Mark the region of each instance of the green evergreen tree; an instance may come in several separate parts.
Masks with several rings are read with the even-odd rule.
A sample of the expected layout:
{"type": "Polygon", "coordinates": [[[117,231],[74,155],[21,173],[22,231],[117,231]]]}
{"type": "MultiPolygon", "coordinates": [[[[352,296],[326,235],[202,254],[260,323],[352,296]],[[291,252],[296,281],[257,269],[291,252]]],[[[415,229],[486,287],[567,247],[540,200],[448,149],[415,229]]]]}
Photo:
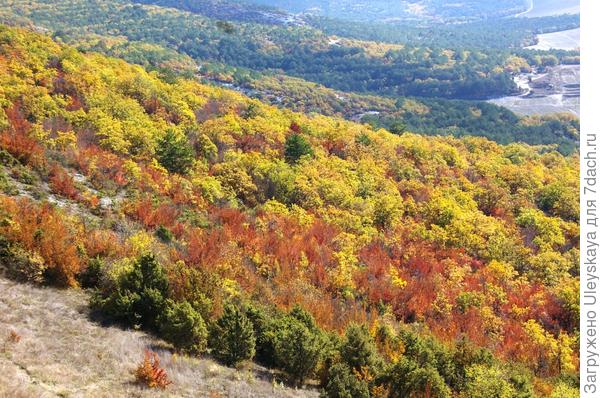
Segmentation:
{"type": "Polygon", "coordinates": [[[346,328],[344,339],[340,348],[340,354],[343,362],[349,366],[352,370],[360,371],[365,367],[372,370],[377,366],[380,361],[374,341],[365,326],[355,324],[351,324],[346,328]]]}
{"type": "Polygon", "coordinates": [[[164,137],[158,142],[156,153],[159,163],[169,171],[174,173],[185,174],[187,173],[193,164],[194,158],[194,150],[184,135],[180,133],[179,134],[173,129],[168,129],[164,137]]]}
{"type": "Polygon", "coordinates": [[[164,311],[169,285],[167,276],[161,265],[151,253],[140,257],[135,263],[132,269],[118,280],[116,289],[106,297],[97,297],[93,300],[93,304],[114,318],[124,321],[133,326],[140,326],[147,329],[158,329],[158,319],[164,311]]]}
{"type": "Polygon", "coordinates": [[[296,384],[301,385],[307,377],[311,375],[317,367],[322,357],[323,348],[324,344],[323,337],[318,330],[312,330],[307,327],[303,321],[296,319],[294,316],[288,315],[279,320],[273,325],[269,334],[273,345],[277,364],[281,368],[289,375],[291,381],[296,384]]]}
{"type": "Polygon", "coordinates": [[[297,133],[293,133],[286,139],[285,146],[285,161],[291,164],[295,164],[299,161],[301,157],[306,156],[312,156],[313,152],[312,148],[307,140],[301,135],[297,133]]]}
{"type": "Polygon", "coordinates": [[[316,330],[317,326],[313,316],[307,311],[300,306],[301,305],[296,304],[289,313],[289,315],[295,318],[304,324],[308,329],[312,330],[316,330]]]}
{"type": "Polygon", "coordinates": [[[357,378],[345,364],[336,364],[329,369],[329,379],[325,389],[324,397],[329,398],[369,398],[370,396],[368,384],[362,380],[358,380],[357,378]]]}
{"type": "Polygon", "coordinates": [[[269,333],[272,326],[273,320],[267,313],[263,307],[256,305],[247,305],[245,309],[246,315],[252,324],[256,340],[256,359],[263,364],[273,367],[276,366],[273,343],[273,341],[269,333]]]}
{"type": "Polygon", "coordinates": [[[227,305],[224,310],[224,313],[211,330],[211,346],[213,355],[219,360],[229,366],[234,366],[245,360],[253,359],[255,352],[255,346],[256,342],[253,329],[252,324],[245,314],[237,308],[232,305],[227,305]]]}
{"type": "Polygon", "coordinates": [[[398,120],[396,120],[390,125],[389,130],[390,132],[397,135],[400,135],[406,132],[407,128],[406,124],[402,121],[398,120]]]}
{"type": "Polygon", "coordinates": [[[389,388],[389,398],[410,398],[416,396],[424,396],[426,393],[428,397],[435,398],[449,398],[451,395],[451,391],[437,371],[430,366],[420,367],[413,361],[403,357],[389,369],[385,377],[389,388]]]}
{"type": "Polygon", "coordinates": [[[208,332],[205,323],[202,317],[187,301],[179,302],[168,300],[165,311],[160,321],[160,326],[161,336],[166,340],[170,342],[178,348],[187,353],[194,354],[198,354],[206,351],[208,332]]]}

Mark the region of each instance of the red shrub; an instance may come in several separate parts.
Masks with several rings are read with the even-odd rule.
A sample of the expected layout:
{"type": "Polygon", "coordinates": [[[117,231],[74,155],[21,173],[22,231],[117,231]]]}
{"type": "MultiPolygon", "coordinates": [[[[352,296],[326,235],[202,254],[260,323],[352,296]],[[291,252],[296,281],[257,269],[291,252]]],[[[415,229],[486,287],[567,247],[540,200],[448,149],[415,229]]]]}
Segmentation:
{"type": "Polygon", "coordinates": [[[88,177],[92,183],[99,187],[106,187],[110,181],[121,187],[128,183],[123,170],[123,160],[114,154],[92,145],[78,151],[76,160],[79,170],[88,177]]]}
{"type": "Polygon", "coordinates": [[[121,245],[119,237],[115,232],[108,230],[95,230],[87,233],[84,242],[86,253],[89,257],[117,257],[121,252],[121,245]]]}
{"type": "Polygon", "coordinates": [[[160,367],[160,359],[156,353],[145,349],[144,358],[137,368],[134,373],[137,381],[142,384],[150,388],[159,388],[164,389],[173,382],[168,379],[167,373],[164,369],[160,367]]]}
{"type": "Polygon", "coordinates": [[[18,160],[25,164],[30,164],[34,166],[39,166],[43,164],[44,160],[42,147],[37,140],[29,135],[30,125],[28,121],[23,117],[18,104],[14,104],[11,108],[7,109],[6,112],[9,123],[9,129],[0,134],[0,147],[6,150],[18,160]]]}
{"type": "Polygon", "coordinates": [[[78,255],[77,244],[78,240],[76,235],[63,220],[63,216],[47,204],[42,206],[37,205],[28,199],[15,200],[4,196],[0,196],[0,210],[10,215],[12,222],[7,223],[0,227],[0,234],[6,237],[8,241],[18,244],[28,251],[36,252],[42,257],[47,268],[48,276],[51,281],[63,286],[73,286],[78,285],[75,278],[81,269],[81,260],[78,255]]]}
{"type": "Polygon", "coordinates": [[[301,133],[301,128],[296,122],[292,122],[290,126],[290,131],[294,133],[301,133]]]}
{"type": "Polygon", "coordinates": [[[130,204],[130,205],[126,211],[129,215],[141,223],[147,228],[152,229],[161,226],[168,228],[174,227],[179,216],[179,210],[171,204],[167,203],[163,203],[155,208],[151,198],[145,198],[138,202],[130,204]]]}
{"type": "Polygon", "coordinates": [[[9,342],[15,344],[20,342],[22,337],[22,336],[17,333],[16,331],[12,330],[11,330],[8,335],[7,340],[9,342]]]}
{"type": "Polygon", "coordinates": [[[52,192],[72,200],[77,200],[80,198],[80,194],[75,186],[73,177],[66,172],[63,168],[57,165],[54,165],[50,172],[49,184],[52,192]]]}

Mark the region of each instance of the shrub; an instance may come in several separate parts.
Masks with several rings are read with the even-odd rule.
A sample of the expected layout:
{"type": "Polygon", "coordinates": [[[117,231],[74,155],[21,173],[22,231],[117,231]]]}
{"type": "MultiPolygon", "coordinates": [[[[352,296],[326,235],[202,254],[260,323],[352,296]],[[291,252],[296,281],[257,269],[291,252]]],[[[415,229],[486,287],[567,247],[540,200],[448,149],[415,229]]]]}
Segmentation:
{"type": "Polygon", "coordinates": [[[1,169],[0,170],[0,192],[4,193],[8,195],[17,195],[19,192],[15,185],[10,182],[5,172],[1,169]]]}
{"type": "Polygon", "coordinates": [[[7,270],[8,275],[15,279],[28,282],[38,283],[43,283],[45,280],[44,275],[46,268],[44,261],[37,253],[28,251],[16,245],[10,245],[0,251],[0,262],[7,270]]]}
{"type": "Polygon", "coordinates": [[[253,359],[255,352],[255,346],[256,342],[253,330],[252,324],[245,314],[237,308],[231,305],[227,305],[224,310],[223,314],[213,327],[211,331],[211,342],[212,352],[215,357],[229,366],[234,366],[245,360],[253,359]]]}
{"type": "Polygon", "coordinates": [[[84,271],[79,275],[79,279],[80,283],[83,288],[94,288],[98,287],[102,276],[102,271],[103,265],[102,261],[98,258],[93,258],[88,261],[88,264],[84,271]]]}
{"type": "Polygon", "coordinates": [[[159,388],[164,389],[173,382],[168,379],[167,371],[160,367],[160,360],[157,354],[145,349],[144,358],[140,364],[134,372],[137,382],[151,388],[159,388]]]}
{"type": "Polygon", "coordinates": [[[194,354],[198,354],[206,351],[208,332],[205,323],[201,315],[196,311],[192,307],[187,301],[177,302],[168,299],[165,311],[160,321],[160,326],[161,336],[166,340],[170,342],[177,348],[187,353],[194,354]]]}
{"type": "Polygon", "coordinates": [[[161,225],[156,229],[155,234],[158,239],[159,239],[164,243],[170,243],[173,239],[173,234],[170,230],[165,227],[161,225]]]}
{"type": "Polygon", "coordinates": [[[77,246],[77,235],[73,224],[68,222],[62,214],[48,205],[38,205],[27,199],[14,200],[0,195],[0,210],[4,215],[4,221],[0,225],[0,234],[4,236],[6,242],[17,245],[29,253],[37,253],[45,264],[44,277],[45,281],[64,286],[73,286],[77,285],[76,276],[80,272],[81,262],[77,246]]]}
{"type": "Polygon", "coordinates": [[[329,369],[329,380],[326,386],[324,396],[328,398],[368,398],[370,397],[368,384],[364,381],[357,378],[345,364],[336,364],[329,369]]]}
{"type": "Polygon", "coordinates": [[[114,232],[109,230],[95,230],[91,231],[86,231],[86,236],[84,242],[86,253],[89,257],[117,257],[122,250],[122,245],[118,235],[114,232]]]}
{"type": "Polygon", "coordinates": [[[13,330],[11,330],[8,335],[7,340],[7,342],[14,344],[20,343],[22,336],[15,331],[13,330]]]}
{"type": "Polygon", "coordinates": [[[0,148],[4,149],[23,164],[29,164],[35,166],[40,166],[44,163],[43,148],[38,142],[30,133],[30,123],[25,119],[21,110],[21,105],[16,103],[5,111],[10,123],[9,130],[0,133],[0,148]]]}
{"type": "Polygon", "coordinates": [[[554,388],[550,397],[551,398],[576,398],[580,397],[580,391],[575,387],[569,385],[563,382],[559,382],[554,388]]]}
{"type": "Polygon", "coordinates": [[[157,329],[159,318],[164,311],[168,288],[168,280],[165,272],[154,256],[150,254],[145,254],[138,259],[131,270],[120,277],[116,282],[116,288],[105,297],[95,298],[94,304],[109,315],[117,319],[122,320],[133,326],[140,326],[151,329],[157,329]]]}
{"type": "Polygon", "coordinates": [[[351,324],[346,328],[344,339],[340,348],[340,353],[342,361],[352,370],[356,371],[360,371],[364,368],[372,369],[378,365],[379,361],[378,355],[375,343],[365,326],[361,326],[356,324],[351,324]]]}
{"type": "Polygon", "coordinates": [[[462,337],[457,343],[452,356],[452,362],[456,371],[451,384],[454,389],[461,391],[465,389],[467,381],[467,369],[476,364],[491,366],[493,362],[493,354],[487,349],[478,347],[466,338],[462,337]]]}
{"type": "Polygon", "coordinates": [[[77,200],[80,198],[80,194],[78,190],[75,186],[74,178],[66,172],[61,166],[55,165],[50,172],[49,181],[49,185],[53,193],[57,194],[66,198],[73,200],[77,200]]]}
{"type": "Polygon", "coordinates": [[[306,378],[312,374],[318,365],[321,358],[322,350],[324,344],[323,337],[319,331],[310,329],[301,321],[290,315],[286,315],[274,323],[271,327],[269,335],[273,345],[276,362],[289,376],[291,381],[297,384],[302,384],[306,378]]]}
{"type": "Polygon", "coordinates": [[[535,397],[531,380],[531,377],[526,369],[513,369],[509,378],[510,383],[514,389],[514,398],[531,398],[535,397]]]}
{"type": "Polygon", "coordinates": [[[474,365],[467,369],[467,377],[468,381],[466,387],[466,391],[469,397],[476,398],[492,397],[499,398],[512,398],[517,396],[514,386],[507,380],[508,378],[503,370],[497,366],[489,367],[482,365],[474,365]]]}

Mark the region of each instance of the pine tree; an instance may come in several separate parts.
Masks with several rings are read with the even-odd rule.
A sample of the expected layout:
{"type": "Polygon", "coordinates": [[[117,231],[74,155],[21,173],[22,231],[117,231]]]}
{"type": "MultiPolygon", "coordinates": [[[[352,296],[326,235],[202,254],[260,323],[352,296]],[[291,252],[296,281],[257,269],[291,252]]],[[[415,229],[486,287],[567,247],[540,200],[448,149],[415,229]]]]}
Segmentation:
{"type": "Polygon", "coordinates": [[[328,383],[325,388],[325,397],[330,398],[366,398],[370,397],[368,384],[364,381],[357,378],[345,364],[335,364],[330,370],[328,383]]]}
{"type": "Polygon", "coordinates": [[[255,345],[256,343],[252,324],[245,314],[231,304],[225,307],[223,315],[216,323],[212,329],[211,334],[211,344],[213,355],[219,360],[229,366],[234,366],[245,360],[253,359],[255,352],[255,345]]]}
{"type": "Polygon", "coordinates": [[[293,314],[289,314],[276,322],[270,334],[273,343],[277,365],[289,375],[290,379],[294,384],[301,385],[307,377],[314,372],[322,357],[324,342],[322,334],[317,330],[310,330],[302,320],[298,320],[293,314]]]}
{"type": "Polygon", "coordinates": [[[183,134],[178,134],[174,129],[169,129],[163,138],[158,142],[158,146],[156,152],[159,162],[163,166],[169,171],[174,173],[185,174],[188,172],[192,165],[194,160],[194,152],[192,147],[183,134]]]}
{"type": "Polygon", "coordinates": [[[313,151],[309,143],[301,134],[295,133],[289,136],[286,141],[285,146],[285,159],[287,163],[293,164],[297,163],[301,157],[306,156],[313,156],[313,151]]]}
{"type": "Polygon", "coordinates": [[[344,340],[340,349],[341,359],[353,370],[360,371],[364,368],[372,368],[376,366],[379,361],[375,343],[366,328],[355,324],[350,324],[346,330],[344,340]]]}
{"type": "Polygon", "coordinates": [[[403,357],[389,369],[384,378],[388,380],[389,394],[389,398],[408,398],[416,396],[427,396],[433,398],[449,398],[451,395],[451,391],[437,371],[431,366],[420,367],[413,361],[403,357]]]}
{"type": "Polygon", "coordinates": [[[140,326],[147,329],[158,329],[158,321],[164,310],[169,288],[168,276],[162,266],[152,254],[147,254],[140,257],[135,263],[132,269],[119,280],[116,290],[106,297],[94,297],[93,304],[108,314],[133,326],[140,326]]]}
{"type": "Polygon", "coordinates": [[[169,299],[164,313],[160,320],[160,328],[162,337],[166,340],[172,343],[179,349],[187,353],[196,354],[202,353],[206,350],[208,333],[205,323],[202,317],[187,301],[175,302],[169,299]]]}

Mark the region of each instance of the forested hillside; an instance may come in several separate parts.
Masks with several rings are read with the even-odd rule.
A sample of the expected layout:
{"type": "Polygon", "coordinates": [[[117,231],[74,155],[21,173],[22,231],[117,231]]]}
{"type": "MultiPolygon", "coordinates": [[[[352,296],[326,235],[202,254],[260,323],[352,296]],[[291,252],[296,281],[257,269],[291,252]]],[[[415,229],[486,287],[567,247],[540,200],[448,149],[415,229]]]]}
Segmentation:
{"type": "Polygon", "coordinates": [[[23,3],[12,1],[0,2],[0,20],[51,29],[55,37],[87,51],[98,51],[171,74],[174,68],[189,76],[196,74],[220,83],[232,84],[249,95],[297,111],[342,116],[351,120],[362,120],[397,133],[409,131],[430,135],[483,136],[501,143],[522,142],[533,144],[557,144],[560,152],[567,154],[576,149],[579,132],[579,120],[569,115],[521,118],[504,108],[478,101],[449,101],[439,97],[485,97],[515,91],[512,74],[554,65],[559,62],[579,63],[578,53],[562,51],[547,52],[516,50],[506,51],[507,47],[516,47],[533,38],[536,30],[553,29],[579,23],[576,16],[541,19],[500,19],[492,22],[418,28],[406,26],[336,24],[334,20],[312,20],[325,31],[331,30],[342,36],[331,36],[311,27],[273,25],[248,16],[258,8],[232,7],[210,0],[184,2],[154,1],[159,5],[172,4],[204,15],[185,13],[174,9],[143,6],[120,1],[89,2],[64,0],[59,2],[38,1],[23,3]],[[374,39],[414,43],[421,43],[426,47],[355,40],[356,32],[375,32],[374,39]],[[497,31],[509,32],[506,43],[491,37],[497,31]],[[228,18],[234,22],[212,19],[206,16],[228,18]],[[380,29],[393,35],[378,34],[380,29]],[[404,93],[421,97],[405,97],[404,93]]]}
{"type": "MultiPolygon", "coordinates": [[[[426,137],[410,133],[396,134],[336,118],[297,113],[269,106],[240,94],[173,75],[168,76],[95,53],[86,54],[30,31],[0,26],[0,189],[0,265],[10,277],[35,283],[93,290],[92,307],[111,320],[158,334],[184,355],[208,355],[231,367],[253,360],[279,371],[289,386],[316,385],[328,397],[530,397],[573,398],[578,396],[579,253],[578,154],[564,156],[547,146],[500,145],[484,138],[426,137]]],[[[119,5],[108,22],[112,2],[94,3],[97,29],[106,33],[122,22],[119,5]]],[[[141,13],[149,26],[163,26],[184,17],[164,11],[122,6],[129,13],[141,13]]],[[[140,31],[139,24],[129,22],[133,40],[140,31]]],[[[87,5],[62,10],[81,14],[87,5]]],[[[124,384],[134,376],[123,375],[124,384]]]]}
{"type": "Polygon", "coordinates": [[[485,18],[502,17],[511,16],[526,9],[526,2],[522,0],[502,0],[491,2],[487,1],[467,0],[460,3],[454,3],[442,0],[406,1],[390,2],[383,0],[373,0],[369,2],[356,2],[348,0],[245,0],[249,3],[255,3],[279,7],[294,12],[305,12],[342,19],[375,21],[417,20],[426,21],[430,20],[452,22],[475,20],[485,18]]]}
{"type": "MultiPolygon", "coordinates": [[[[143,41],[174,48],[198,60],[209,60],[260,71],[277,70],[340,90],[395,96],[407,95],[429,97],[479,99],[516,93],[517,89],[509,71],[504,68],[509,53],[500,50],[488,51],[477,49],[455,51],[439,47],[421,47],[361,42],[340,43],[318,30],[307,27],[285,27],[274,25],[246,23],[233,23],[210,19],[198,14],[187,13],[168,8],[146,7],[121,0],[99,1],[37,1],[25,3],[3,0],[0,4],[11,16],[3,19],[14,20],[14,15],[30,19],[35,24],[61,33],[61,37],[75,37],[91,33],[103,35],[119,34],[132,41],[143,41]]],[[[546,62],[539,56],[536,62],[546,62]]]]}

